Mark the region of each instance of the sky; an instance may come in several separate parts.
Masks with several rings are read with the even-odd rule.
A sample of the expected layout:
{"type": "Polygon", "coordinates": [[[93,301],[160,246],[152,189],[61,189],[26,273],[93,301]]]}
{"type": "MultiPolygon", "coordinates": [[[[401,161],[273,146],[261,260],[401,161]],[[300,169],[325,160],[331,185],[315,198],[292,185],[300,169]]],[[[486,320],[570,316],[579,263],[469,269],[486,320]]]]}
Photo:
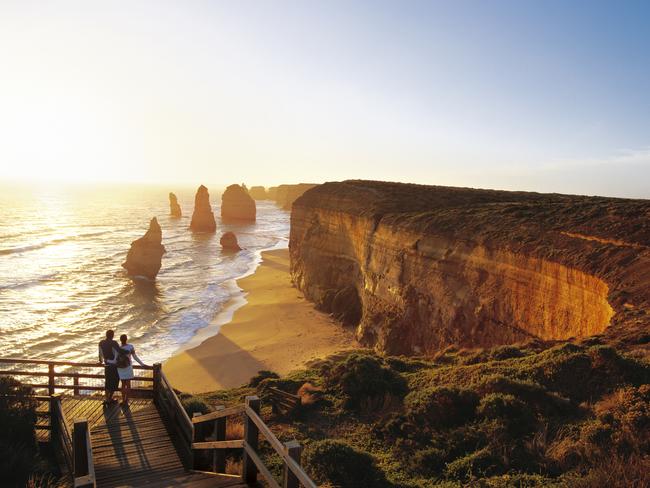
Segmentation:
{"type": "Polygon", "coordinates": [[[184,184],[245,182],[249,185],[331,181],[357,178],[446,185],[650,198],[650,3],[642,1],[431,1],[162,1],[60,1],[0,0],[0,180],[184,184]]]}

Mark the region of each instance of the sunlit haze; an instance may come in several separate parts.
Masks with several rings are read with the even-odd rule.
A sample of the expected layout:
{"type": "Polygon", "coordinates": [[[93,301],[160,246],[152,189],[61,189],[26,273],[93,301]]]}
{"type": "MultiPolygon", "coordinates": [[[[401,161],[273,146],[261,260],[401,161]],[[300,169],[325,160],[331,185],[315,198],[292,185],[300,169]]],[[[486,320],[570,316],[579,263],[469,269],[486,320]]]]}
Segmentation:
{"type": "Polygon", "coordinates": [[[184,184],[245,182],[250,185],[326,181],[359,178],[437,184],[650,198],[650,62],[650,7],[642,2],[421,2],[149,1],[130,2],[66,1],[4,1],[0,5],[0,180],[184,184]]]}

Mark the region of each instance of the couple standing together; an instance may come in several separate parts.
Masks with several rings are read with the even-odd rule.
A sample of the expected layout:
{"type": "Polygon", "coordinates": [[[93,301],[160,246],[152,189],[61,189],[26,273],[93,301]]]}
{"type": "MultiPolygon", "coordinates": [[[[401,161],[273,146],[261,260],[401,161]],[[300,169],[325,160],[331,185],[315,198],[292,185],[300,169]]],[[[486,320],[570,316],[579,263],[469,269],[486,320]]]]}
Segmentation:
{"type": "Polygon", "coordinates": [[[128,339],[126,333],[120,336],[120,345],[114,339],[114,330],[107,330],[105,339],[99,342],[99,362],[105,364],[105,391],[106,397],[104,403],[107,405],[116,401],[113,396],[118,389],[119,382],[121,382],[122,406],[128,406],[129,397],[131,385],[131,381],[134,377],[132,361],[134,358],[141,366],[148,367],[136,355],[134,346],[128,343],[128,339]]]}

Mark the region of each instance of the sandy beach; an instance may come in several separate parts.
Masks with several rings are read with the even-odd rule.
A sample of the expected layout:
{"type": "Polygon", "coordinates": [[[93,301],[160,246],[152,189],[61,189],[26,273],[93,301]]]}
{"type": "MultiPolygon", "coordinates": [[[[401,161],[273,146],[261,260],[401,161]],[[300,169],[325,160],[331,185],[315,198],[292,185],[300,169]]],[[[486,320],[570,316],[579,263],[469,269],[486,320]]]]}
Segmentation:
{"type": "Polygon", "coordinates": [[[316,310],[291,283],[289,272],[289,253],[287,249],[264,252],[262,262],[254,274],[238,281],[238,285],[246,294],[246,304],[235,312],[231,321],[221,327],[219,334],[208,338],[199,345],[175,355],[164,364],[164,372],[175,388],[192,394],[239,386],[245,383],[260,370],[270,370],[282,375],[303,366],[310,361],[341,350],[357,347],[352,333],[345,330],[327,315],[316,310]]]}

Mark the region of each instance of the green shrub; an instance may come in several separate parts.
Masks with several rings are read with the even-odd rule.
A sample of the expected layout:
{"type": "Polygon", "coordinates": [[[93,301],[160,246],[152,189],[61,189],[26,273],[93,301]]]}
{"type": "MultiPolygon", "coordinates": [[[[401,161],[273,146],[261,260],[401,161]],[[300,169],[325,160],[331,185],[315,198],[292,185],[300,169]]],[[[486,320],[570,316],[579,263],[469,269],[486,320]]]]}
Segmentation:
{"type": "Polygon", "coordinates": [[[449,428],[469,422],[474,418],[479,397],[475,392],[470,390],[446,387],[435,387],[411,392],[405,399],[408,418],[414,422],[430,428],[449,428]]]}
{"type": "Polygon", "coordinates": [[[374,487],[383,486],[385,482],[383,475],[376,467],[373,459],[370,454],[355,449],[343,441],[328,439],[311,443],[305,451],[303,462],[313,479],[318,483],[330,483],[335,486],[342,488],[374,487]]]}
{"type": "Polygon", "coordinates": [[[447,454],[444,450],[434,447],[423,449],[417,449],[408,456],[407,460],[408,466],[411,471],[425,476],[432,477],[439,475],[445,467],[445,462],[447,458],[447,454]]]}
{"type": "Polygon", "coordinates": [[[182,404],[189,417],[192,418],[193,414],[196,413],[204,414],[210,412],[211,410],[210,406],[203,400],[199,398],[195,397],[190,397],[182,400],[182,404]]]}
{"type": "Polygon", "coordinates": [[[482,398],[477,410],[477,415],[484,418],[489,419],[501,420],[505,422],[510,432],[516,435],[520,435],[531,431],[535,426],[535,419],[533,414],[528,405],[509,394],[495,393],[491,393],[482,398]]]}
{"type": "Polygon", "coordinates": [[[328,388],[340,391],[343,397],[343,406],[347,409],[359,410],[363,407],[368,405],[368,400],[392,396],[399,399],[403,398],[407,390],[407,384],[402,376],[385,365],[380,358],[364,354],[352,354],[332,367],[326,374],[325,384],[328,388]]]}
{"type": "Polygon", "coordinates": [[[248,386],[254,388],[258,386],[262,380],[271,378],[276,379],[280,378],[278,374],[274,372],[267,370],[260,370],[257,374],[250,379],[248,386]]]}
{"type": "Polygon", "coordinates": [[[501,460],[496,456],[488,448],[484,448],[456,460],[448,464],[445,471],[446,477],[456,480],[465,481],[477,478],[501,474],[504,470],[501,460]]]}
{"type": "Polygon", "coordinates": [[[32,472],[36,470],[40,462],[36,440],[35,431],[36,416],[34,403],[29,397],[31,389],[23,386],[20,382],[10,377],[0,377],[0,479],[3,486],[24,486],[32,472]]]}

